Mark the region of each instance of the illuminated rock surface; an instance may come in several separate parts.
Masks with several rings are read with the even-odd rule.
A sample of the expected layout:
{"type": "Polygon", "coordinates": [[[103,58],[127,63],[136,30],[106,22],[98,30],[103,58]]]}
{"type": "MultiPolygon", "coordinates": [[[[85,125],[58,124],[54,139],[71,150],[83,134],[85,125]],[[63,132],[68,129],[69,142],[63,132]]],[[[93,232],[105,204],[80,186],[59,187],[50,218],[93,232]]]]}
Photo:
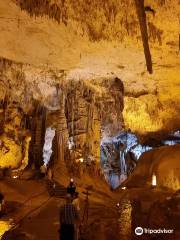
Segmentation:
{"type": "Polygon", "coordinates": [[[149,187],[152,183],[152,178],[153,174],[155,174],[157,178],[157,187],[163,188],[169,188],[174,190],[178,190],[180,187],[180,171],[179,166],[180,146],[178,145],[174,145],[176,146],[162,147],[158,148],[145,153],[141,156],[138,162],[137,168],[135,169],[133,173],[130,177],[127,182],[127,185],[132,186],[142,186],[149,185],[149,187]]]}
{"type": "MultiPolygon", "coordinates": [[[[145,5],[150,6],[155,10],[155,17],[151,12],[147,12],[147,18],[149,26],[150,39],[150,43],[153,59],[154,74],[151,76],[147,74],[145,69],[143,51],[141,46],[140,35],[134,4],[132,0],[107,2],[101,1],[93,1],[88,5],[79,2],[74,9],[74,1],[68,0],[64,6],[55,1],[48,4],[42,3],[40,1],[35,4],[28,0],[26,4],[21,1],[0,1],[1,11],[1,32],[3,36],[0,41],[1,47],[1,56],[18,62],[41,66],[41,77],[32,70],[30,66],[28,68],[31,76],[27,76],[30,82],[34,78],[49,81],[49,77],[42,76],[42,71],[48,67],[65,71],[66,75],[74,79],[90,78],[96,79],[96,76],[106,77],[112,73],[119,77],[123,81],[125,88],[125,99],[124,118],[126,127],[143,134],[162,131],[177,130],[179,120],[178,116],[179,108],[179,75],[178,36],[179,32],[178,27],[178,20],[179,8],[178,1],[145,1],[145,5]],[[56,8],[60,15],[60,23],[56,21],[59,15],[54,13],[56,8]],[[20,11],[20,6],[26,11],[20,11]],[[38,15],[36,18],[30,16],[38,15]]],[[[31,88],[35,95],[33,85],[31,88]]],[[[55,73],[56,78],[60,75],[55,73]]],[[[39,82],[39,87],[43,84],[39,82]]]]}
{"type": "MultiPolygon", "coordinates": [[[[142,19],[138,20],[136,12],[139,8],[138,0],[94,0],[90,1],[58,0],[0,0],[0,129],[0,174],[2,179],[1,190],[5,192],[8,202],[13,201],[22,202],[28,200],[24,196],[43,188],[45,194],[41,200],[45,200],[49,196],[43,180],[39,182],[40,186],[32,179],[42,177],[40,171],[43,164],[47,165],[48,174],[55,182],[55,190],[67,185],[71,176],[76,181],[82,202],[85,200],[82,194],[86,187],[90,187],[92,196],[90,198],[90,221],[83,229],[83,236],[89,240],[130,239],[135,225],[144,226],[151,222],[153,227],[165,223],[172,227],[165,215],[172,219],[175,227],[177,222],[175,211],[171,208],[172,202],[177,206],[177,197],[172,194],[180,188],[179,145],[160,147],[165,144],[170,145],[179,144],[180,114],[180,60],[179,56],[180,46],[179,40],[180,7],[179,0],[145,0],[142,11],[147,20],[148,41],[152,58],[152,74],[148,73],[141,39],[142,19]],[[157,222],[153,220],[157,206],[155,200],[160,201],[161,208],[157,222]],[[112,192],[104,179],[115,189],[124,181],[130,188],[120,188],[112,192]],[[157,187],[151,189],[152,177],[154,173],[157,179],[157,187]],[[168,215],[164,206],[169,206],[172,211],[172,216],[168,215]],[[116,202],[120,202],[120,209],[117,208],[116,202]],[[54,129],[48,136],[48,129],[54,129]],[[167,197],[172,197],[172,201],[168,202],[167,197]],[[140,157],[141,153],[153,149],[145,153],[140,157]],[[29,179],[26,183],[21,179],[29,179]]],[[[20,232],[27,231],[23,238],[48,240],[57,237],[57,201],[51,195],[49,203],[31,218],[26,217],[20,232]],[[43,234],[40,230],[46,217],[44,224],[48,226],[49,218],[54,219],[50,225],[50,230],[45,227],[43,234]]],[[[37,207],[43,202],[38,198],[22,208],[27,210],[31,207],[37,207]]]]}

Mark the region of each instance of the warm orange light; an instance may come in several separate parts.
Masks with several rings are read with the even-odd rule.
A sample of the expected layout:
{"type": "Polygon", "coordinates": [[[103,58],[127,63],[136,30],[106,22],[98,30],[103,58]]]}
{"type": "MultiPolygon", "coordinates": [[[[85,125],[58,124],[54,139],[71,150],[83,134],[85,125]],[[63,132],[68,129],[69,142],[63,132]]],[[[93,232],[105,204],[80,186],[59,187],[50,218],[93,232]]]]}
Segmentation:
{"type": "Polygon", "coordinates": [[[156,186],[157,184],[157,179],[155,174],[153,174],[152,177],[152,186],[156,186]]]}
{"type": "Polygon", "coordinates": [[[84,161],[84,159],[82,158],[78,158],[80,159],[76,159],[77,164],[79,162],[83,163],[84,161]]]}
{"type": "Polygon", "coordinates": [[[9,230],[12,226],[11,221],[0,221],[0,240],[1,238],[5,232],[9,230]]]}

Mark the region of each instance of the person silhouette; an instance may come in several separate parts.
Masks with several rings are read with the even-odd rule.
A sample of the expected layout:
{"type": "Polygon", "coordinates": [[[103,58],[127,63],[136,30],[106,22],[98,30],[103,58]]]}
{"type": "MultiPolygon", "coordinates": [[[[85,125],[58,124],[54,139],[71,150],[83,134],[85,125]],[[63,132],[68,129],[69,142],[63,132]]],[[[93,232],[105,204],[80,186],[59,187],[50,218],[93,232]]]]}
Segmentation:
{"type": "Polygon", "coordinates": [[[76,186],[75,186],[73,178],[72,179],[71,177],[70,182],[67,188],[67,194],[70,194],[72,198],[73,198],[76,191],[76,186]]]}
{"type": "Polygon", "coordinates": [[[60,240],[73,240],[75,239],[76,231],[76,225],[79,223],[80,219],[79,214],[77,209],[72,203],[72,199],[70,194],[67,194],[66,199],[66,203],[65,205],[61,207],[60,212],[60,231],[59,229],[60,236],[60,240]]]}

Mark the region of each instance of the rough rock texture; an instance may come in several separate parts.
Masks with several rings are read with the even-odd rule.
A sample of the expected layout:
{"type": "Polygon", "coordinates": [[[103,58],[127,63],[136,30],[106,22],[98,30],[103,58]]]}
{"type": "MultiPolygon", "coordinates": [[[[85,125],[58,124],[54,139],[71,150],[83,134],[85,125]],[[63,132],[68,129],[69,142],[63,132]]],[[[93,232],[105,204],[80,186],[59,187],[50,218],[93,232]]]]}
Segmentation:
{"type": "Polygon", "coordinates": [[[160,225],[160,224],[164,226],[168,229],[174,229],[175,234],[174,238],[177,239],[178,239],[180,235],[179,229],[179,225],[180,217],[179,210],[180,192],[178,191],[176,191],[172,196],[163,201],[157,201],[151,206],[149,214],[149,225],[152,229],[155,228],[160,225]],[[170,219],[172,221],[167,221],[170,219]]]}
{"type": "MultiPolygon", "coordinates": [[[[61,150],[66,153],[59,157],[65,161],[71,163],[67,158],[78,160],[82,158],[87,161],[99,160],[99,140],[117,134],[124,126],[143,136],[165,134],[179,129],[180,124],[179,108],[180,104],[179,71],[179,0],[153,1],[145,0],[145,6],[150,7],[153,11],[146,11],[150,47],[153,63],[153,75],[149,75],[146,70],[138,20],[134,0],[106,1],[95,0],[90,2],[68,0],[64,1],[42,1],[0,0],[0,30],[3,37],[0,40],[0,98],[2,102],[0,109],[0,123],[2,124],[1,135],[7,127],[8,134],[13,132],[13,138],[23,128],[28,131],[16,138],[21,139],[30,131],[32,135],[30,146],[30,159],[38,166],[42,164],[42,153],[45,130],[47,124],[48,115],[54,114],[54,119],[62,119],[62,129],[56,131],[56,141],[64,135],[60,142],[68,143],[73,149],[61,150]],[[9,103],[20,112],[21,127],[14,126],[13,120],[10,125],[4,120],[4,104],[8,106],[6,111],[9,115],[9,103]],[[123,117],[121,113],[123,109],[122,93],[125,93],[123,117]]],[[[21,144],[25,140],[20,140],[21,144]]]]}
{"type": "Polygon", "coordinates": [[[180,171],[179,166],[180,146],[178,145],[173,145],[175,146],[162,147],[152,150],[143,154],[139,159],[137,167],[126,183],[128,187],[129,186],[137,186],[141,187],[147,185],[151,185],[152,181],[152,175],[155,174],[157,178],[157,186],[159,187],[163,187],[175,190],[178,190],[180,186],[180,171]]]}
{"type": "Polygon", "coordinates": [[[1,99],[0,109],[1,115],[1,123],[0,146],[0,166],[5,168],[7,167],[16,168],[21,166],[22,169],[26,167],[28,163],[28,153],[30,138],[31,140],[28,129],[25,129],[24,124],[23,118],[24,116],[21,109],[19,108],[17,103],[13,102],[8,102],[7,99],[1,99]]]}
{"type": "MultiPolygon", "coordinates": [[[[154,1],[145,0],[145,6],[150,6],[153,11],[146,11],[146,15],[149,34],[150,48],[153,61],[153,76],[149,76],[146,71],[138,20],[136,13],[135,5],[133,0],[107,1],[102,1],[96,0],[87,2],[70,0],[66,1],[24,1],[18,0],[16,1],[9,0],[0,2],[1,11],[0,15],[1,19],[0,29],[3,37],[0,40],[1,49],[0,55],[8,59],[24,63],[32,64],[37,66],[41,65],[44,71],[51,65],[58,73],[58,75],[64,71],[71,78],[75,79],[103,77],[108,77],[113,73],[123,81],[125,88],[125,100],[124,117],[126,127],[141,134],[157,133],[162,131],[167,132],[179,129],[179,105],[180,100],[179,75],[179,12],[180,12],[178,0],[154,1]]],[[[40,85],[41,80],[44,76],[41,71],[34,73],[34,77],[38,73],[37,81],[40,89],[45,87],[40,85]]],[[[2,96],[6,91],[6,86],[1,86],[2,96]]],[[[39,88],[35,93],[38,95],[39,88]]]]}
{"type": "MultiPolygon", "coordinates": [[[[50,18],[54,19],[59,23],[64,23],[65,25],[73,23],[80,28],[82,34],[87,34],[91,40],[110,39],[118,39],[122,41],[129,36],[137,40],[140,34],[139,25],[136,14],[135,1],[133,0],[107,0],[109,1],[101,0],[96,0],[84,2],[79,0],[78,1],[70,0],[65,1],[61,0],[50,0],[46,1],[38,0],[28,0],[25,2],[22,0],[17,0],[15,1],[21,8],[21,9],[26,11],[32,16],[47,16],[50,18]]],[[[164,32],[164,28],[160,22],[163,18],[167,23],[169,21],[162,15],[168,11],[175,13],[174,19],[178,14],[178,8],[176,12],[174,7],[178,7],[178,0],[172,2],[168,0],[164,1],[158,0],[160,1],[145,0],[144,3],[145,7],[149,7],[151,11],[147,8],[146,9],[146,13],[148,20],[148,27],[150,40],[154,42],[158,42],[159,45],[162,45],[163,38],[164,32]]]]}
{"type": "Polygon", "coordinates": [[[118,134],[124,126],[122,114],[123,108],[123,100],[124,88],[121,80],[115,77],[92,79],[84,79],[78,80],[68,79],[63,72],[52,69],[36,68],[30,65],[15,63],[9,60],[1,59],[1,83],[4,87],[7,80],[9,85],[5,93],[1,97],[2,106],[6,105],[4,110],[1,110],[1,121],[3,122],[3,113],[9,117],[3,123],[4,131],[8,134],[12,133],[12,138],[19,134],[22,135],[20,131],[24,127],[24,133],[30,133],[32,137],[30,145],[30,159],[38,168],[42,163],[42,154],[46,127],[53,127],[56,131],[56,135],[55,139],[56,143],[56,158],[58,159],[55,172],[60,171],[57,169],[61,168],[67,173],[66,167],[71,168],[72,164],[82,158],[86,162],[90,162],[94,161],[99,163],[100,157],[100,143],[101,139],[111,137],[118,134]],[[9,113],[12,109],[11,104],[13,107],[13,115],[9,113]],[[70,141],[72,146],[68,147],[70,141]]]}
{"type": "Polygon", "coordinates": [[[91,81],[85,82],[80,81],[76,82],[71,81],[67,90],[66,114],[69,132],[69,135],[72,139],[74,143],[75,147],[79,153],[79,157],[82,157],[86,159],[90,157],[94,158],[94,160],[99,161],[100,155],[99,147],[101,139],[111,137],[118,134],[122,130],[123,126],[122,109],[123,111],[123,86],[121,80],[117,78],[109,78],[105,79],[96,79],[91,81]]]}

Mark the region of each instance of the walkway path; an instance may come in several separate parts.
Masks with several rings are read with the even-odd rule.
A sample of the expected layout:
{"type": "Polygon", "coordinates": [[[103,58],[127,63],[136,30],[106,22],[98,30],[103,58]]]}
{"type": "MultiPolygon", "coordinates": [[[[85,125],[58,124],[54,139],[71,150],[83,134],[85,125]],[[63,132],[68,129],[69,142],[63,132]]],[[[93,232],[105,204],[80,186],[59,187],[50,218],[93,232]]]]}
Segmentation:
{"type": "Polygon", "coordinates": [[[59,207],[63,202],[63,200],[59,200],[52,198],[51,197],[50,201],[46,204],[38,211],[35,211],[37,212],[31,214],[21,222],[20,227],[17,229],[19,230],[26,233],[29,237],[30,239],[37,240],[58,240],[59,219],[59,207]]]}

